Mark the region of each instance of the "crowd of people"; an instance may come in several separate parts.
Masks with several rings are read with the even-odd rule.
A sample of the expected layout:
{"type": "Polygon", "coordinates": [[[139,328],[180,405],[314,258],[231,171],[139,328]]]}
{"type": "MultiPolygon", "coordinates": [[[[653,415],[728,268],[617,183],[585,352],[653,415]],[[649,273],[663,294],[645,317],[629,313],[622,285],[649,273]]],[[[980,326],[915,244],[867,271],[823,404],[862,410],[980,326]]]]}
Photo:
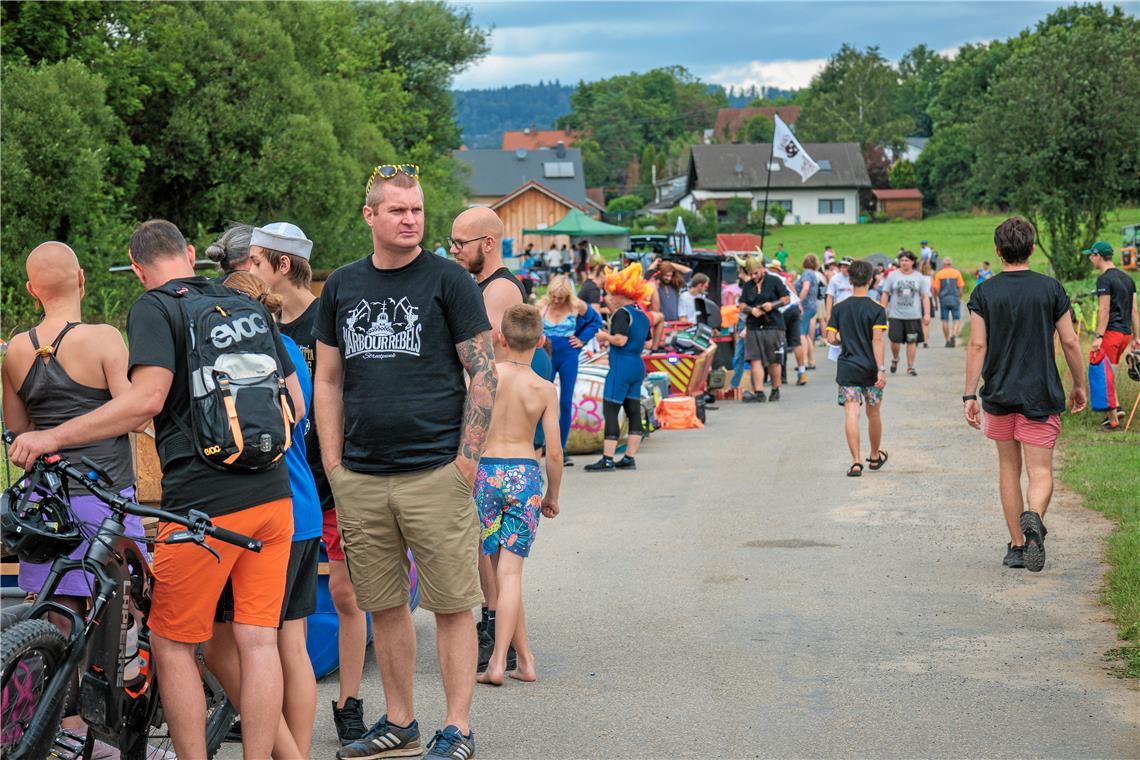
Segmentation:
{"type": "MultiPolygon", "coordinates": [[[[113,326],[82,324],[83,271],[74,252],[62,242],[44,242],[27,259],[28,291],[44,308],[44,320],[12,340],[3,366],[5,423],[18,434],[9,456],[24,468],[46,452],[91,457],[129,497],[136,481],[126,435],[152,424],[161,466],[163,509],[204,511],[216,525],[262,540],[260,554],[215,543],[221,562],[194,546],[161,543],[171,526],[160,524],[153,560],[155,584],[149,619],[165,717],[179,757],[204,757],[205,706],[196,658],[198,645],[239,711],[245,756],[309,757],[317,690],[305,648],[304,620],[315,608],[320,543],[327,547],[330,592],[339,618],[340,692],[332,708],[342,759],[421,755],[468,760],[476,755],[470,712],[475,685],[536,680],[538,671],[527,637],[521,578],[542,518],[557,517],[580,353],[591,342],[608,350],[602,457],[585,471],[634,470],[642,433],[643,351],[659,347],[668,322],[706,318],[710,278],[669,260],[608,270],[559,247],[547,253],[552,278],[538,304],[502,260],[503,223],[491,209],[472,207],[454,219],[444,256],[423,247],[424,203],[416,166],[383,165],[369,179],[362,211],[373,251],[331,273],[318,298],[311,291],[313,242],[291,222],[232,227],[206,252],[224,271],[216,280],[195,274],[195,251],[172,222],[152,219],[137,226],[129,241],[131,268],[147,290],[131,307],[125,344],[113,326]],[[434,614],[446,714],[430,741],[423,744],[412,692],[416,641],[409,602],[410,556],[420,577],[421,606],[434,614]],[[283,424],[293,440],[279,465],[232,467],[254,447],[242,444],[245,426],[283,424]],[[368,612],[371,616],[386,712],[368,726],[360,697],[368,612]],[[251,377],[250,355],[280,390],[269,402],[228,390],[228,377],[251,377]],[[202,424],[220,406],[229,454],[204,445],[202,424]],[[195,308],[209,311],[212,365],[202,368],[195,308]],[[617,458],[623,413],[628,425],[624,456],[617,458]]],[[[884,386],[904,358],[911,377],[937,310],[947,347],[955,347],[965,286],[962,274],[923,241],[919,255],[903,249],[888,267],[825,252],[804,256],[799,274],[790,271],[788,252],[742,258],[740,282],[723,287],[723,302],[738,308],[732,388],[752,376],[744,402],[780,402],[791,347],[795,385],[805,385],[821,343],[834,360],[853,478],[886,465],[881,416],[884,386]],[[869,458],[861,458],[860,411],[868,418],[869,458]]],[[[1039,570],[1044,566],[1044,517],[1052,490],[1052,453],[1065,400],[1053,356],[1055,331],[1074,379],[1070,408],[1083,409],[1087,392],[1067,297],[1056,280],[1028,271],[1034,230],[1015,217],[997,228],[994,245],[1004,270],[981,279],[967,304],[971,323],[963,404],[966,420],[996,442],[1009,535],[1005,565],[1039,570]],[[1030,476],[1027,500],[1019,487],[1023,464],[1030,476]]],[[[1087,252],[1098,271],[1102,328],[1093,347],[1115,365],[1128,346],[1140,351],[1140,325],[1132,282],[1112,267],[1111,248],[1098,244],[1087,252]]],[[[87,584],[79,573],[59,586],[65,604],[82,610],[87,584]]],[[[75,494],[72,506],[85,521],[98,521],[103,507],[90,495],[75,494]]],[[[21,565],[21,588],[36,593],[47,568],[21,565]]],[[[1107,411],[1106,428],[1120,424],[1116,403],[1107,411]]]]}

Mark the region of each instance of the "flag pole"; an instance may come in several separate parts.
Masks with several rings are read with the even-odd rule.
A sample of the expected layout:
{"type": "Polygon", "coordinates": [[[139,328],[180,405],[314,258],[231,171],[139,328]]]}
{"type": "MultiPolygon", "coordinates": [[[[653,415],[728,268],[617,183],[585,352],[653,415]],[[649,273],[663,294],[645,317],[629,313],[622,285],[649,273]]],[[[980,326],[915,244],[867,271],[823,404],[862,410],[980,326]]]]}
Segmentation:
{"type": "Polygon", "coordinates": [[[775,137],[773,136],[771,145],[769,161],[765,167],[767,176],[762,214],[761,245],[761,251],[766,244],[766,223],[768,212],[768,207],[770,187],[771,182],[772,166],[774,159],[774,155],[775,137]]]}

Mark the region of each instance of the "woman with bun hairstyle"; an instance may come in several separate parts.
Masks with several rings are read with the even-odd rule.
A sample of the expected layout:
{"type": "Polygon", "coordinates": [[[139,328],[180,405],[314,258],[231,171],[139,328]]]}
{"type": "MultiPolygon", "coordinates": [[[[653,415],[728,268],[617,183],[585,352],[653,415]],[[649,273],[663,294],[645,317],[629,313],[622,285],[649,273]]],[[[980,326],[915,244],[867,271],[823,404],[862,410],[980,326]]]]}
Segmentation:
{"type": "Polygon", "coordinates": [[[205,253],[207,257],[221,266],[223,275],[219,282],[226,276],[237,271],[248,271],[250,267],[249,252],[253,226],[245,224],[234,224],[227,228],[218,239],[207,248],[205,253]]]}

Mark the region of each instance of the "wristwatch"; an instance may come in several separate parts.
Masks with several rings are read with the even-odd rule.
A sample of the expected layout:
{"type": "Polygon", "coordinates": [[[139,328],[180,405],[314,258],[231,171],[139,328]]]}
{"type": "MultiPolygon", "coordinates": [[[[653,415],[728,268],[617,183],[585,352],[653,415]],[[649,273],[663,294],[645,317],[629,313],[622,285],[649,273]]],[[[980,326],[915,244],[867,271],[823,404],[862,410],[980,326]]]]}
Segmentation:
{"type": "Polygon", "coordinates": [[[977,396],[974,394],[967,395],[962,395],[962,401],[963,403],[974,400],[977,400],[977,396]]]}
{"type": "Polygon", "coordinates": [[[884,373],[888,370],[887,369],[885,366],[880,366],[879,368],[878,366],[878,371],[884,373]]]}

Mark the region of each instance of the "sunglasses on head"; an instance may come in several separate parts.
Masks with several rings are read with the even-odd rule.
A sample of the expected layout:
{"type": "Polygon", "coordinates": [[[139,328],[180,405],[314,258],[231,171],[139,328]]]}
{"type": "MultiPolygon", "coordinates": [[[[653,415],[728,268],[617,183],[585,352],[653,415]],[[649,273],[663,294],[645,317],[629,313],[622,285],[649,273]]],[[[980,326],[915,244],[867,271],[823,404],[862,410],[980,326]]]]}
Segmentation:
{"type": "Polygon", "coordinates": [[[376,179],[389,180],[396,176],[396,174],[401,172],[414,179],[418,179],[420,170],[419,165],[409,164],[383,164],[375,167],[372,171],[367,187],[366,192],[370,191],[376,179]]]}

